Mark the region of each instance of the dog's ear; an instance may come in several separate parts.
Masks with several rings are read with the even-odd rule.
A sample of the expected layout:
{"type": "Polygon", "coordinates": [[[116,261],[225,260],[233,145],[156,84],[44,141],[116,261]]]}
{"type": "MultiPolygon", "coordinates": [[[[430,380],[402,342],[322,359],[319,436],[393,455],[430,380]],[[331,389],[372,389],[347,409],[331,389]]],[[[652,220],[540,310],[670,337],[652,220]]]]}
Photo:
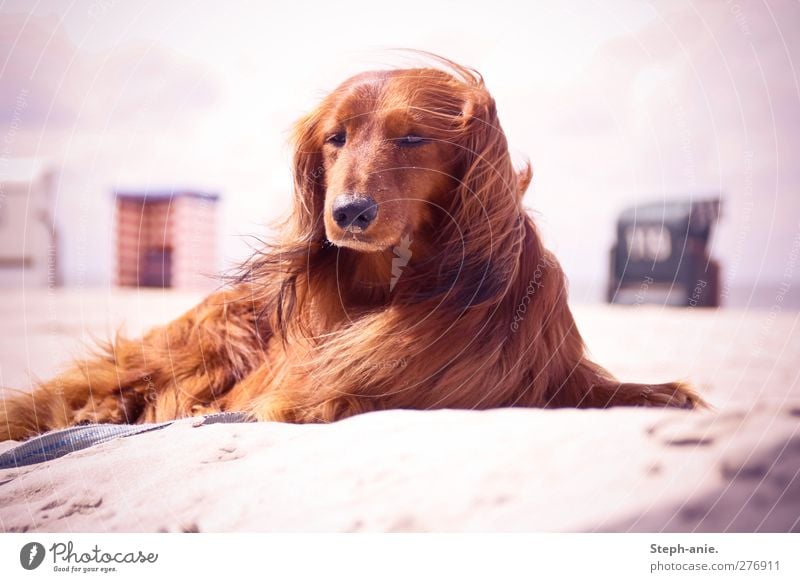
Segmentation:
{"type": "Polygon", "coordinates": [[[312,240],[324,231],[322,216],[324,206],[325,186],[325,170],[323,162],[322,149],[323,142],[319,129],[319,112],[315,112],[295,123],[292,142],[294,148],[293,157],[294,189],[294,209],[292,217],[299,236],[312,240]]]}
{"type": "Polygon", "coordinates": [[[482,77],[476,74],[472,78],[470,91],[463,105],[461,116],[465,141],[462,145],[465,156],[463,182],[467,188],[476,194],[490,194],[496,203],[498,193],[505,192],[516,203],[524,194],[532,180],[532,169],[529,161],[520,171],[515,172],[509,155],[507,141],[499,122],[495,101],[485,87],[482,77]],[[489,188],[485,189],[478,188],[483,184],[489,188]]]}
{"type": "Polygon", "coordinates": [[[519,264],[518,258],[524,235],[524,212],[520,203],[520,187],[528,174],[518,175],[511,161],[505,136],[499,122],[494,100],[478,78],[468,89],[456,122],[457,132],[454,142],[460,150],[457,179],[459,183],[448,212],[451,219],[440,229],[443,240],[460,241],[445,248],[442,260],[446,272],[459,281],[458,289],[469,290],[469,296],[454,298],[460,302],[472,305],[489,301],[500,301],[506,292],[510,281],[514,280],[519,264]]]}
{"type": "MultiPolygon", "coordinates": [[[[463,159],[462,167],[460,204],[466,204],[468,208],[474,206],[476,211],[497,211],[504,214],[512,214],[518,204],[520,189],[520,176],[513,169],[505,136],[498,119],[495,101],[481,84],[473,89],[462,108],[462,140],[461,147],[463,159]]],[[[524,182],[525,172],[522,176],[524,182]]]]}

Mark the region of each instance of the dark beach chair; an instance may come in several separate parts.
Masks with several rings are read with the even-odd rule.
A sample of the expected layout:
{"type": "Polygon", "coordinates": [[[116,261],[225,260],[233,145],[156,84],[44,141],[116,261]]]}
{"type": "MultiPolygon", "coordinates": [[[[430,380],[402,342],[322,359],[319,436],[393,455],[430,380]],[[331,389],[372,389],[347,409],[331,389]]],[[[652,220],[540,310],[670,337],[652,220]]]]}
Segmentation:
{"type": "Polygon", "coordinates": [[[634,305],[646,303],[692,307],[715,307],[720,305],[720,281],[719,264],[710,257],[708,247],[713,227],[720,215],[720,198],[662,202],[630,207],[622,212],[617,222],[617,239],[610,252],[610,279],[607,298],[610,303],[634,305]]]}

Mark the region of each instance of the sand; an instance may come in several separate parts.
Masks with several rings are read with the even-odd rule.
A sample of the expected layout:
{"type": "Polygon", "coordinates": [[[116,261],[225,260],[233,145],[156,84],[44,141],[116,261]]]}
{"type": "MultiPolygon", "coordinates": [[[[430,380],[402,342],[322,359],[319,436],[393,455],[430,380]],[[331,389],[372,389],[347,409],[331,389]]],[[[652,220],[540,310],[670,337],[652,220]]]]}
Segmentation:
{"type": "MultiPolygon", "coordinates": [[[[189,418],[163,430],[108,442],[43,464],[0,471],[0,528],[4,531],[102,532],[215,531],[800,531],[800,338],[796,332],[798,314],[777,311],[718,311],[579,306],[575,316],[596,359],[625,379],[655,381],[681,378],[693,380],[716,409],[712,412],[636,409],[589,410],[391,411],[367,414],[330,425],[299,426],[265,423],[198,426],[189,418]]],[[[194,296],[160,292],[84,292],[34,293],[0,296],[0,320],[7,331],[0,340],[0,383],[26,387],[28,370],[48,377],[93,334],[101,337],[124,321],[133,333],[176,315],[197,300],[194,296]]]]}

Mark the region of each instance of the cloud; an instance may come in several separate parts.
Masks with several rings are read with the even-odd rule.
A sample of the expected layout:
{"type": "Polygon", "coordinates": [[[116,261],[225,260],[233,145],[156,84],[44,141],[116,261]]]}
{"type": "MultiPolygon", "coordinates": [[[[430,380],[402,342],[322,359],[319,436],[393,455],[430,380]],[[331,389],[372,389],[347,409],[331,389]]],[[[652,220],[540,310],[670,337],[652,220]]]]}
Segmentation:
{"type": "Polygon", "coordinates": [[[221,90],[208,67],[174,51],[155,43],[129,41],[122,45],[97,53],[82,50],[69,39],[59,21],[53,16],[34,17],[28,20],[23,15],[0,15],[0,63],[5,63],[5,69],[0,72],[0,122],[8,122],[21,92],[26,95],[27,107],[20,124],[23,129],[42,131],[56,131],[78,127],[83,131],[95,131],[132,125],[154,127],[188,118],[207,110],[221,98],[221,90]]]}

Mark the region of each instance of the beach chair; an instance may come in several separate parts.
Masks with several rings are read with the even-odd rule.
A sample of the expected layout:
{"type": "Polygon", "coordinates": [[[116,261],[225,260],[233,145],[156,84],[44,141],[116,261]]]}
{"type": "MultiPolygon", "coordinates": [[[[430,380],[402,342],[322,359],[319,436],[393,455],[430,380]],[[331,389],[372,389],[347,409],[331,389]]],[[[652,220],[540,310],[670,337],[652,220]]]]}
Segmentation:
{"type": "Polygon", "coordinates": [[[690,307],[715,307],[720,305],[720,265],[709,256],[709,243],[714,225],[720,216],[721,202],[719,197],[699,200],[667,201],[635,206],[625,209],[617,220],[617,238],[610,252],[610,274],[607,298],[610,303],[636,305],[644,303],[690,307]]]}

